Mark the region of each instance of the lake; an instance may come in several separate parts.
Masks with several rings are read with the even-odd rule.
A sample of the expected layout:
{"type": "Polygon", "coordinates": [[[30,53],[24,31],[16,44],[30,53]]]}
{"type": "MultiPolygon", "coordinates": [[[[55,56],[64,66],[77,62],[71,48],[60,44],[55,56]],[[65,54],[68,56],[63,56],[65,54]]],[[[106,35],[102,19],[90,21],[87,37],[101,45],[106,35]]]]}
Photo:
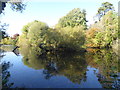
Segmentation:
{"type": "Polygon", "coordinates": [[[17,49],[14,53],[12,50],[11,46],[5,46],[5,47],[1,49],[0,54],[1,61],[2,65],[3,65],[2,70],[3,88],[116,88],[116,89],[120,88],[120,75],[118,65],[118,56],[111,50],[103,50],[87,48],[87,52],[80,53],[68,52],[51,53],[43,54],[40,53],[37,48],[33,48],[31,47],[29,48],[25,47],[17,49]]]}

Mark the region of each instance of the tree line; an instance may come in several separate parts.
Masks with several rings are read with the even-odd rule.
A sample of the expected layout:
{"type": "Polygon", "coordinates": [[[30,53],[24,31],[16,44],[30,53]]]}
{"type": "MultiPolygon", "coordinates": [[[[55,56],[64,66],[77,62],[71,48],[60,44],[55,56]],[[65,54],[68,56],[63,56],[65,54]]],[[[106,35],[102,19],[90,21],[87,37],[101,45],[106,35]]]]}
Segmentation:
{"type": "MultiPolygon", "coordinates": [[[[18,38],[14,39],[14,44],[21,46],[27,46],[40,47],[40,48],[43,52],[47,51],[56,50],[63,50],[72,51],[70,50],[78,51],[82,49],[83,48],[89,47],[100,48],[116,48],[118,43],[118,33],[119,35],[118,28],[118,15],[114,10],[114,5],[108,2],[104,2],[98,10],[96,16],[98,19],[98,21],[97,21],[88,28],[87,24],[86,15],[86,11],[78,8],[75,8],[68,13],[67,15],[62,17],[55,26],[55,28],[50,28],[46,23],[36,20],[25,25],[22,30],[22,35],[18,36],[18,38]]],[[[5,37],[5,38],[1,40],[1,44],[8,44],[8,41],[10,41],[10,39],[5,37]]],[[[10,42],[9,43],[10,45],[10,42]]]]}

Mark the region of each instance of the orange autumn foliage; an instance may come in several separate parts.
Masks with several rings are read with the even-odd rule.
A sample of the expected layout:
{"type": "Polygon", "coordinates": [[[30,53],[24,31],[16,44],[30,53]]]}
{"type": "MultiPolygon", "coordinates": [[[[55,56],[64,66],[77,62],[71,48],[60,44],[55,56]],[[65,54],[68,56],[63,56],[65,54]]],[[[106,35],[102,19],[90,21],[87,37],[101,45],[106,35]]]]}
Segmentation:
{"type": "Polygon", "coordinates": [[[96,33],[102,30],[98,28],[90,28],[86,33],[86,37],[89,38],[94,38],[96,33]]]}
{"type": "Polygon", "coordinates": [[[85,46],[90,47],[96,47],[96,46],[92,41],[95,37],[97,33],[101,31],[101,29],[99,28],[93,27],[89,29],[86,33],[86,40],[88,41],[85,45],[85,46]]]}

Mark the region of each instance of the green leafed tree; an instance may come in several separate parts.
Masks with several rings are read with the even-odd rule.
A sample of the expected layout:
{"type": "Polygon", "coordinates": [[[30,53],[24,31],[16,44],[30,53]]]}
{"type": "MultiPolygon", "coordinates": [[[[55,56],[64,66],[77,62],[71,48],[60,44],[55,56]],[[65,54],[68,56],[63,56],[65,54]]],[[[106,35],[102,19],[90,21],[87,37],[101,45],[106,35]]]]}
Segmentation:
{"type": "Polygon", "coordinates": [[[48,28],[48,26],[44,23],[36,20],[34,21],[30,23],[29,23],[23,27],[23,33],[20,37],[19,42],[19,44],[24,44],[22,43],[26,44],[27,43],[33,46],[39,46],[39,44],[43,41],[43,37],[45,33],[48,28]]]}
{"type": "Polygon", "coordinates": [[[0,22],[0,42],[2,38],[3,39],[7,37],[8,37],[8,36],[5,30],[6,30],[9,25],[5,23],[0,22]]]}
{"type": "Polygon", "coordinates": [[[115,12],[111,11],[110,11],[105,14],[107,15],[104,15],[102,19],[97,23],[94,24],[87,32],[87,42],[90,41],[89,44],[93,44],[89,46],[96,47],[113,47],[113,44],[117,44],[116,42],[118,39],[118,16],[115,12]]]}
{"type": "Polygon", "coordinates": [[[56,26],[57,27],[63,27],[61,28],[69,26],[73,27],[81,25],[85,26],[84,27],[85,30],[87,28],[86,21],[87,23],[86,16],[86,11],[84,10],[81,11],[79,8],[76,8],[71,11],[65,16],[61,18],[56,26]]]}
{"type": "Polygon", "coordinates": [[[83,28],[84,30],[83,26],[77,26],[73,28],[71,27],[65,27],[60,29],[52,30],[52,29],[47,32],[45,37],[46,45],[47,47],[51,47],[59,50],[71,51],[75,50],[76,51],[78,50],[79,51],[82,47],[84,44],[85,40],[85,36],[84,32],[83,28]]]}
{"type": "Polygon", "coordinates": [[[103,2],[101,6],[98,10],[98,11],[97,15],[99,19],[100,20],[102,16],[104,16],[108,11],[113,10],[114,10],[113,4],[112,4],[108,2],[104,2],[104,4],[103,2]]]}

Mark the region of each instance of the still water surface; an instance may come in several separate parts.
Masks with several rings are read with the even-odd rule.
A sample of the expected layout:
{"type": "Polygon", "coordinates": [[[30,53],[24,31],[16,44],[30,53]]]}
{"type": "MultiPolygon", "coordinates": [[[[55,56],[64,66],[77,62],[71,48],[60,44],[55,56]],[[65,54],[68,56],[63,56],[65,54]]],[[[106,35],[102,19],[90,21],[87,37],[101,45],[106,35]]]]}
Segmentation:
{"type": "MultiPolygon", "coordinates": [[[[119,87],[119,83],[118,68],[118,60],[117,56],[113,51],[109,50],[102,50],[90,49],[86,50],[89,52],[81,53],[61,53],[53,54],[49,53],[45,55],[39,55],[39,53],[36,49],[30,48],[21,48],[16,52],[18,53],[11,52],[11,50],[7,48],[8,49],[1,50],[1,59],[2,63],[6,63],[9,67],[5,70],[3,74],[6,74],[8,71],[10,75],[7,76],[7,80],[4,84],[3,87],[18,88],[117,88],[119,87]]],[[[5,77],[5,75],[2,76],[5,77]]]]}

